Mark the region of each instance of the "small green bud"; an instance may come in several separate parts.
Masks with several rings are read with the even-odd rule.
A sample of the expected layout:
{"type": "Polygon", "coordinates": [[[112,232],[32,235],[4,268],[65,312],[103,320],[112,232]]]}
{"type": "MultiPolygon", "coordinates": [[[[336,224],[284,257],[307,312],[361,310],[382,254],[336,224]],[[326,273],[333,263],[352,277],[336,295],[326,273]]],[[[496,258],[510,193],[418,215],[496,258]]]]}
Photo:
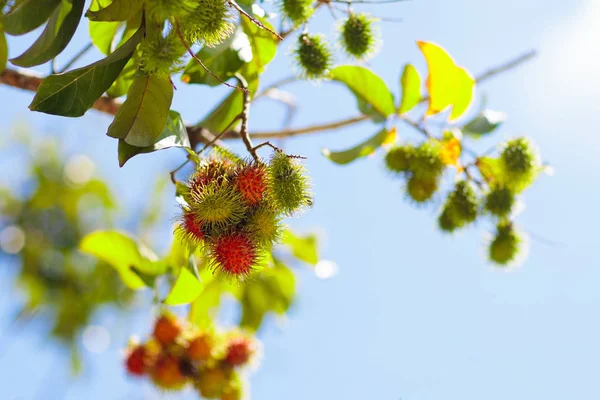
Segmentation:
{"type": "Polygon", "coordinates": [[[309,184],[304,167],[293,158],[277,150],[273,155],[268,166],[269,180],[269,189],[278,209],[284,214],[291,215],[302,208],[311,204],[309,184]]]}
{"type": "Polygon", "coordinates": [[[426,180],[433,180],[439,177],[443,173],[444,164],[441,157],[442,147],[441,143],[436,140],[430,140],[425,142],[415,149],[410,160],[410,169],[416,177],[426,180]]]}
{"type": "Polygon", "coordinates": [[[489,253],[490,260],[499,265],[506,265],[515,260],[520,250],[522,239],[514,228],[513,224],[510,222],[500,222],[497,227],[496,235],[490,244],[489,253]]]}
{"type": "Polygon", "coordinates": [[[492,214],[499,217],[505,217],[509,215],[514,205],[515,201],[515,194],[505,187],[495,187],[487,194],[485,202],[485,209],[492,214]]]}
{"type": "Polygon", "coordinates": [[[417,177],[418,176],[412,176],[407,183],[407,192],[410,198],[412,198],[415,202],[420,203],[424,203],[431,199],[437,190],[438,188],[438,183],[437,179],[429,180],[417,177]]]}
{"type": "Polygon", "coordinates": [[[282,0],[280,4],[280,8],[282,13],[287,19],[291,21],[294,26],[296,26],[305,22],[310,18],[314,11],[313,2],[312,0],[282,0]]]}
{"type": "Polygon", "coordinates": [[[516,192],[520,192],[531,184],[539,172],[540,168],[539,157],[537,151],[529,139],[522,137],[507,142],[500,156],[500,164],[505,175],[506,184],[508,188],[516,192]]]}
{"type": "Polygon", "coordinates": [[[358,59],[368,58],[375,51],[376,43],[376,33],[373,26],[374,18],[365,13],[357,14],[351,13],[342,26],[340,41],[342,46],[349,55],[358,59]]]}
{"type": "Polygon", "coordinates": [[[182,19],[179,28],[186,43],[189,46],[197,42],[209,47],[214,47],[221,43],[231,35],[234,31],[235,27],[231,20],[233,19],[230,7],[226,1],[222,0],[199,0],[200,5],[191,13],[186,18],[182,19]]]}
{"type": "Polygon", "coordinates": [[[386,153],[385,158],[385,162],[386,166],[391,172],[398,173],[405,172],[409,170],[410,166],[409,162],[412,154],[414,150],[414,147],[410,145],[403,145],[401,146],[396,146],[392,148],[386,153]]]}
{"type": "Polygon", "coordinates": [[[326,41],[324,35],[317,35],[301,34],[298,39],[297,47],[295,51],[296,60],[304,76],[309,79],[315,79],[323,77],[327,74],[332,65],[332,54],[326,41]]]}
{"type": "Polygon", "coordinates": [[[461,181],[456,184],[455,189],[448,197],[448,207],[455,216],[457,220],[467,224],[473,222],[477,218],[478,210],[478,199],[472,184],[467,181],[461,181]]]}

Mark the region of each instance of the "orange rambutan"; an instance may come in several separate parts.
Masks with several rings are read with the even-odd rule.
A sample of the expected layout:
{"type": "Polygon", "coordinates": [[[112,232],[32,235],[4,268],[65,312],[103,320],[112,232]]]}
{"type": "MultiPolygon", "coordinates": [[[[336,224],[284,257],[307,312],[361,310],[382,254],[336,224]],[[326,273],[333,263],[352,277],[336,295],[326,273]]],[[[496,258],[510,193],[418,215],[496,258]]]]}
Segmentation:
{"type": "Polygon", "coordinates": [[[153,334],[157,341],[162,345],[168,345],[173,343],[177,338],[180,334],[182,329],[179,323],[176,318],[167,314],[163,314],[156,320],[153,334]]]}
{"type": "Polygon", "coordinates": [[[267,180],[266,169],[263,164],[256,163],[252,163],[237,169],[233,182],[236,188],[241,194],[246,203],[250,206],[254,206],[260,202],[263,198],[267,187],[267,180]]]}
{"type": "Polygon", "coordinates": [[[236,232],[237,233],[224,234],[217,238],[213,244],[212,249],[212,254],[214,261],[214,267],[223,273],[231,277],[239,278],[243,278],[252,272],[253,265],[257,262],[258,256],[256,246],[247,234],[236,232]]]}
{"type": "Polygon", "coordinates": [[[161,354],[152,368],[151,375],[152,379],[157,386],[166,389],[178,389],[185,385],[187,378],[182,372],[180,366],[180,360],[175,355],[169,354],[161,354]]]}
{"type": "Polygon", "coordinates": [[[141,376],[146,373],[146,362],[147,354],[145,347],[140,345],[132,349],[127,356],[126,361],[126,368],[128,372],[132,375],[141,376]]]}
{"type": "Polygon", "coordinates": [[[227,180],[229,173],[233,168],[233,164],[227,160],[215,159],[211,159],[199,165],[196,171],[189,177],[188,184],[192,193],[198,193],[202,192],[203,188],[209,184],[214,182],[221,183],[225,182],[227,180]]]}
{"type": "Polygon", "coordinates": [[[211,358],[214,346],[214,338],[209,333],[203,333],[196,336],[189,341],[186,351],[188,358],[193,361],[206,361],[211,358]]]}

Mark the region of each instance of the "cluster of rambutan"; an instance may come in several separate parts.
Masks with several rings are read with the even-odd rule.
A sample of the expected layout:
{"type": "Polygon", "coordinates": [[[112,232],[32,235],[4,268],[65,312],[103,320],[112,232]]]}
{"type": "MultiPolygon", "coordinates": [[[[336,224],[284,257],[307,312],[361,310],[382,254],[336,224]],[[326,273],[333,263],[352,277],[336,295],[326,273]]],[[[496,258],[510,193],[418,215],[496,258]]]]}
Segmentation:
{"type": "Polygon", "coordinates": [[[155,322],[152,338],[144,343],[130,345],[126,357],[125,363],[128,373],[135,376],[148,376],[157,387],[166,390],[179,390],[192,384],[204,399],[241,400],[243,393],[243,383],[239,373],[241,369],[256,362],[259,351],[259,344],[255,338],[236,330],[224,333],[218,333],[213,329],[200,330],[183,324],[174,316],[164,313],[155,322]]]}
{"type": "Polygon", "coordinates": [[[303,166],[297,161],[297,157],[287,155],[280,151],[275,151],[267,164],[261,160],[245,161],[230,155],[216,155],[202,161],[188,180],[184,191],[181,222],[177,230],[181,238],[193,249],[201,245],[215,272],[241,281],[250,274],[261,261],[261,254],[270,250],[273,244],[279,239],[282,228],[281,220],[283,216],[291,216],[311,203],[310,186],[303,166]]]}
{"type": "MultiPolygon", "coordinates": [[[[514,261],[522,249],[523,238],[516,230],[513,221],[516,196],[531,184],[542,168],[535,148],[527,138],[518,138],[505,143],[498,159],[491,159],[495,167],[494,179],[490,179],[485,186],[481,181],[477,187],[470,178],[455,182],[453,190],[449,193],[438,217],[438,226],[442,231],[450,233],[474,223],[480,216],[491,216],[497,221],[496,233],[489,245],[489,259],[498,265],[507,265],[514,261]]],[[[388,151],[385,157],[386,166],[388,170],[407,179],[406,190],[409,197],[417,203],[431,202],[438,188],[445,166],[442,154],[443,144],[433,138],[416,147],[408,144],[395,146],[388,151]]]]}

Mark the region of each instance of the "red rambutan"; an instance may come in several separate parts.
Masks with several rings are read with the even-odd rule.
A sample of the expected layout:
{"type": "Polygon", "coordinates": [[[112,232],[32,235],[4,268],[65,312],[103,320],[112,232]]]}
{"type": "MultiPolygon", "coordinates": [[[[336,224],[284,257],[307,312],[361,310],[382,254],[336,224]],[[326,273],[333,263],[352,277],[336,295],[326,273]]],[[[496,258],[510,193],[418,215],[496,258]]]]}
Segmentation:
{"type": "Polygon", "coordinates": [[[243,233],[233,233],[231,234],[225,234],[217,238],[213,245],[212,252],[215,265],[220,271],[232,277],[237,277],[242,278],[248,275],[251,271],[253,266],[257,260],[257,250],[256,246],[249,237],[249,236],[243,233]]]}
{"type": "Polygon", "coordinates": [[[227,179],[229,171],[233,168],[233,164],[229,161],[216,159],[212,159],[207,162],[200,165],[194,174],[192,174],[188,181],[188,185],[192,194],[195,193],[201,193],[204,187],[213,182],[222,183],[227,179]]]}
{"type": "Polygon", "coordinates": [[[253,340],[247,337],[242,336],[233,338],[228,344],[225,361],[232,366],[240,366],[246,364],[250,359],[256,350],[256,346],[253,340]]]}
{"type": "Polygon", "coordinates": [[[140,376],[144,375],[146,371],[146,356],[147,358],[146,350],[144,346],[137,346],[131,350],[127,357],[126,362],[126,368],[129,373],[133,375],[140,376]]]}
{"type": "Polygon", "coordinates": [[[263,198],[267,185],[266,169],[263,165],[254,163],[247,165],[237,170],[235,175],[234,182],[235,187],[242,195],[246,203],[251,206],[258,204],[263,198]]]}
{"type": "Polygon", "coordinates": [[[198,221],[194,214],[188,210],[184,210],[181,226],[178,229],[182,238],[190,244],[196,246],[200,244],[204,239],[205,235],[202,229],[202,225],[200,221],[198,221]]]}

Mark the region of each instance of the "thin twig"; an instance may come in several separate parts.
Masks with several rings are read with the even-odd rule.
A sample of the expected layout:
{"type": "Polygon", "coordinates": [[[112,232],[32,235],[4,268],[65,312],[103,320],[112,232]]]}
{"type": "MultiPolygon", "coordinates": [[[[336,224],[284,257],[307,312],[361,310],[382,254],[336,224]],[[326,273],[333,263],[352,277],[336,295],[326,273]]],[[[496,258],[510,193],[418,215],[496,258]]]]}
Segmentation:
{"type": "Polygon", "coordinates": [[[424,135],[428,138],[432,138],[433,136],[423,125],[410,119],[404,115],[398,115],[397,118],[398,118],[406,123],[424,135]]]}
{"type": "Polygon", "coordinates": [[[254,100],[258,98],[266,95],[269,91],[291,83],[293,83],[299,80],[298,76],[294,75],[295,76],[290,76],[274,82],[266,87],[254,96],[254,100]]]}
{"type": "Polygon", "coordinates": [[[256,139],[270,139],[283,138],[312,133],[332,130],[356,124],[357,123],[365,121],[370,118],[366,115],[361,115],[354,117],[348,118],[341,120],[322,124],[318,124],[296,129],[286,129],[278,131],[255,132],[251,133],[251,136],[256,139]]]}
{"type": "Polygon", "coordinates": [[[228,83],[209,70],[199,57],[192,51],[190,47],[186,42],[180,30],[178,22],[175,22],[175,27],[178,38],[179,37],[180,41],[194,60],[210,75],[218,81],[223,84],[231,88],[245,92],[249,89],[242,88],[238,86],[232,85],[228,83]]]}
{"type": "MultiPolygon", "coordinates": [[[[250,109],[250,94],[246,91],[243,95],[243,102],[242,111],[240,115],[241,123],[239,134],[249,153],[250,153],[254,160],[258,162],[260,160],[253,145],[248,132],[248,121],[250,109]]],[[[235,76],[238,80],[241,86],[247,88],[248,84],[245,78],[240,74],[236,72],[235,76]]]]}
{"type": "Polygon", "coordinates": [[[198,155],[202,153],[209,147],[215,144],[225,133],[229,132],[230,128],[238,121],[242,118],[242,114],[241,113],[237,115],[236,115],[228,125],[219,134],[214,136],[214,138],[207,143],[205,145],[201,150],[197,152],[198,155]]]}
{"type": "Polygon", "coordinates": [[[92,48],[93,44],[94,43],[90,42],[76,54],[66,63],[64,67],[57,71],[57,73],[63,73],[66,71],[76,62],[92,48]]]}
{"type": "Polygon", "coordinates": [[[230,0],[227,2],[241,14],[247,18],[260,28],[269,32],[275,36],[280,40],[282,41],[283,37],[276,32],[266,26],[261,22],[257,19],[248,13],[233,0],[230,0]]]}
{"type": "Polygon", "coordinates": [[[268,141],[266,141],[254,147],[253,150],[255,151],[265,146],[271,147],[273,150],[282,152],[280,151],[283,151],[268,141]]]}

